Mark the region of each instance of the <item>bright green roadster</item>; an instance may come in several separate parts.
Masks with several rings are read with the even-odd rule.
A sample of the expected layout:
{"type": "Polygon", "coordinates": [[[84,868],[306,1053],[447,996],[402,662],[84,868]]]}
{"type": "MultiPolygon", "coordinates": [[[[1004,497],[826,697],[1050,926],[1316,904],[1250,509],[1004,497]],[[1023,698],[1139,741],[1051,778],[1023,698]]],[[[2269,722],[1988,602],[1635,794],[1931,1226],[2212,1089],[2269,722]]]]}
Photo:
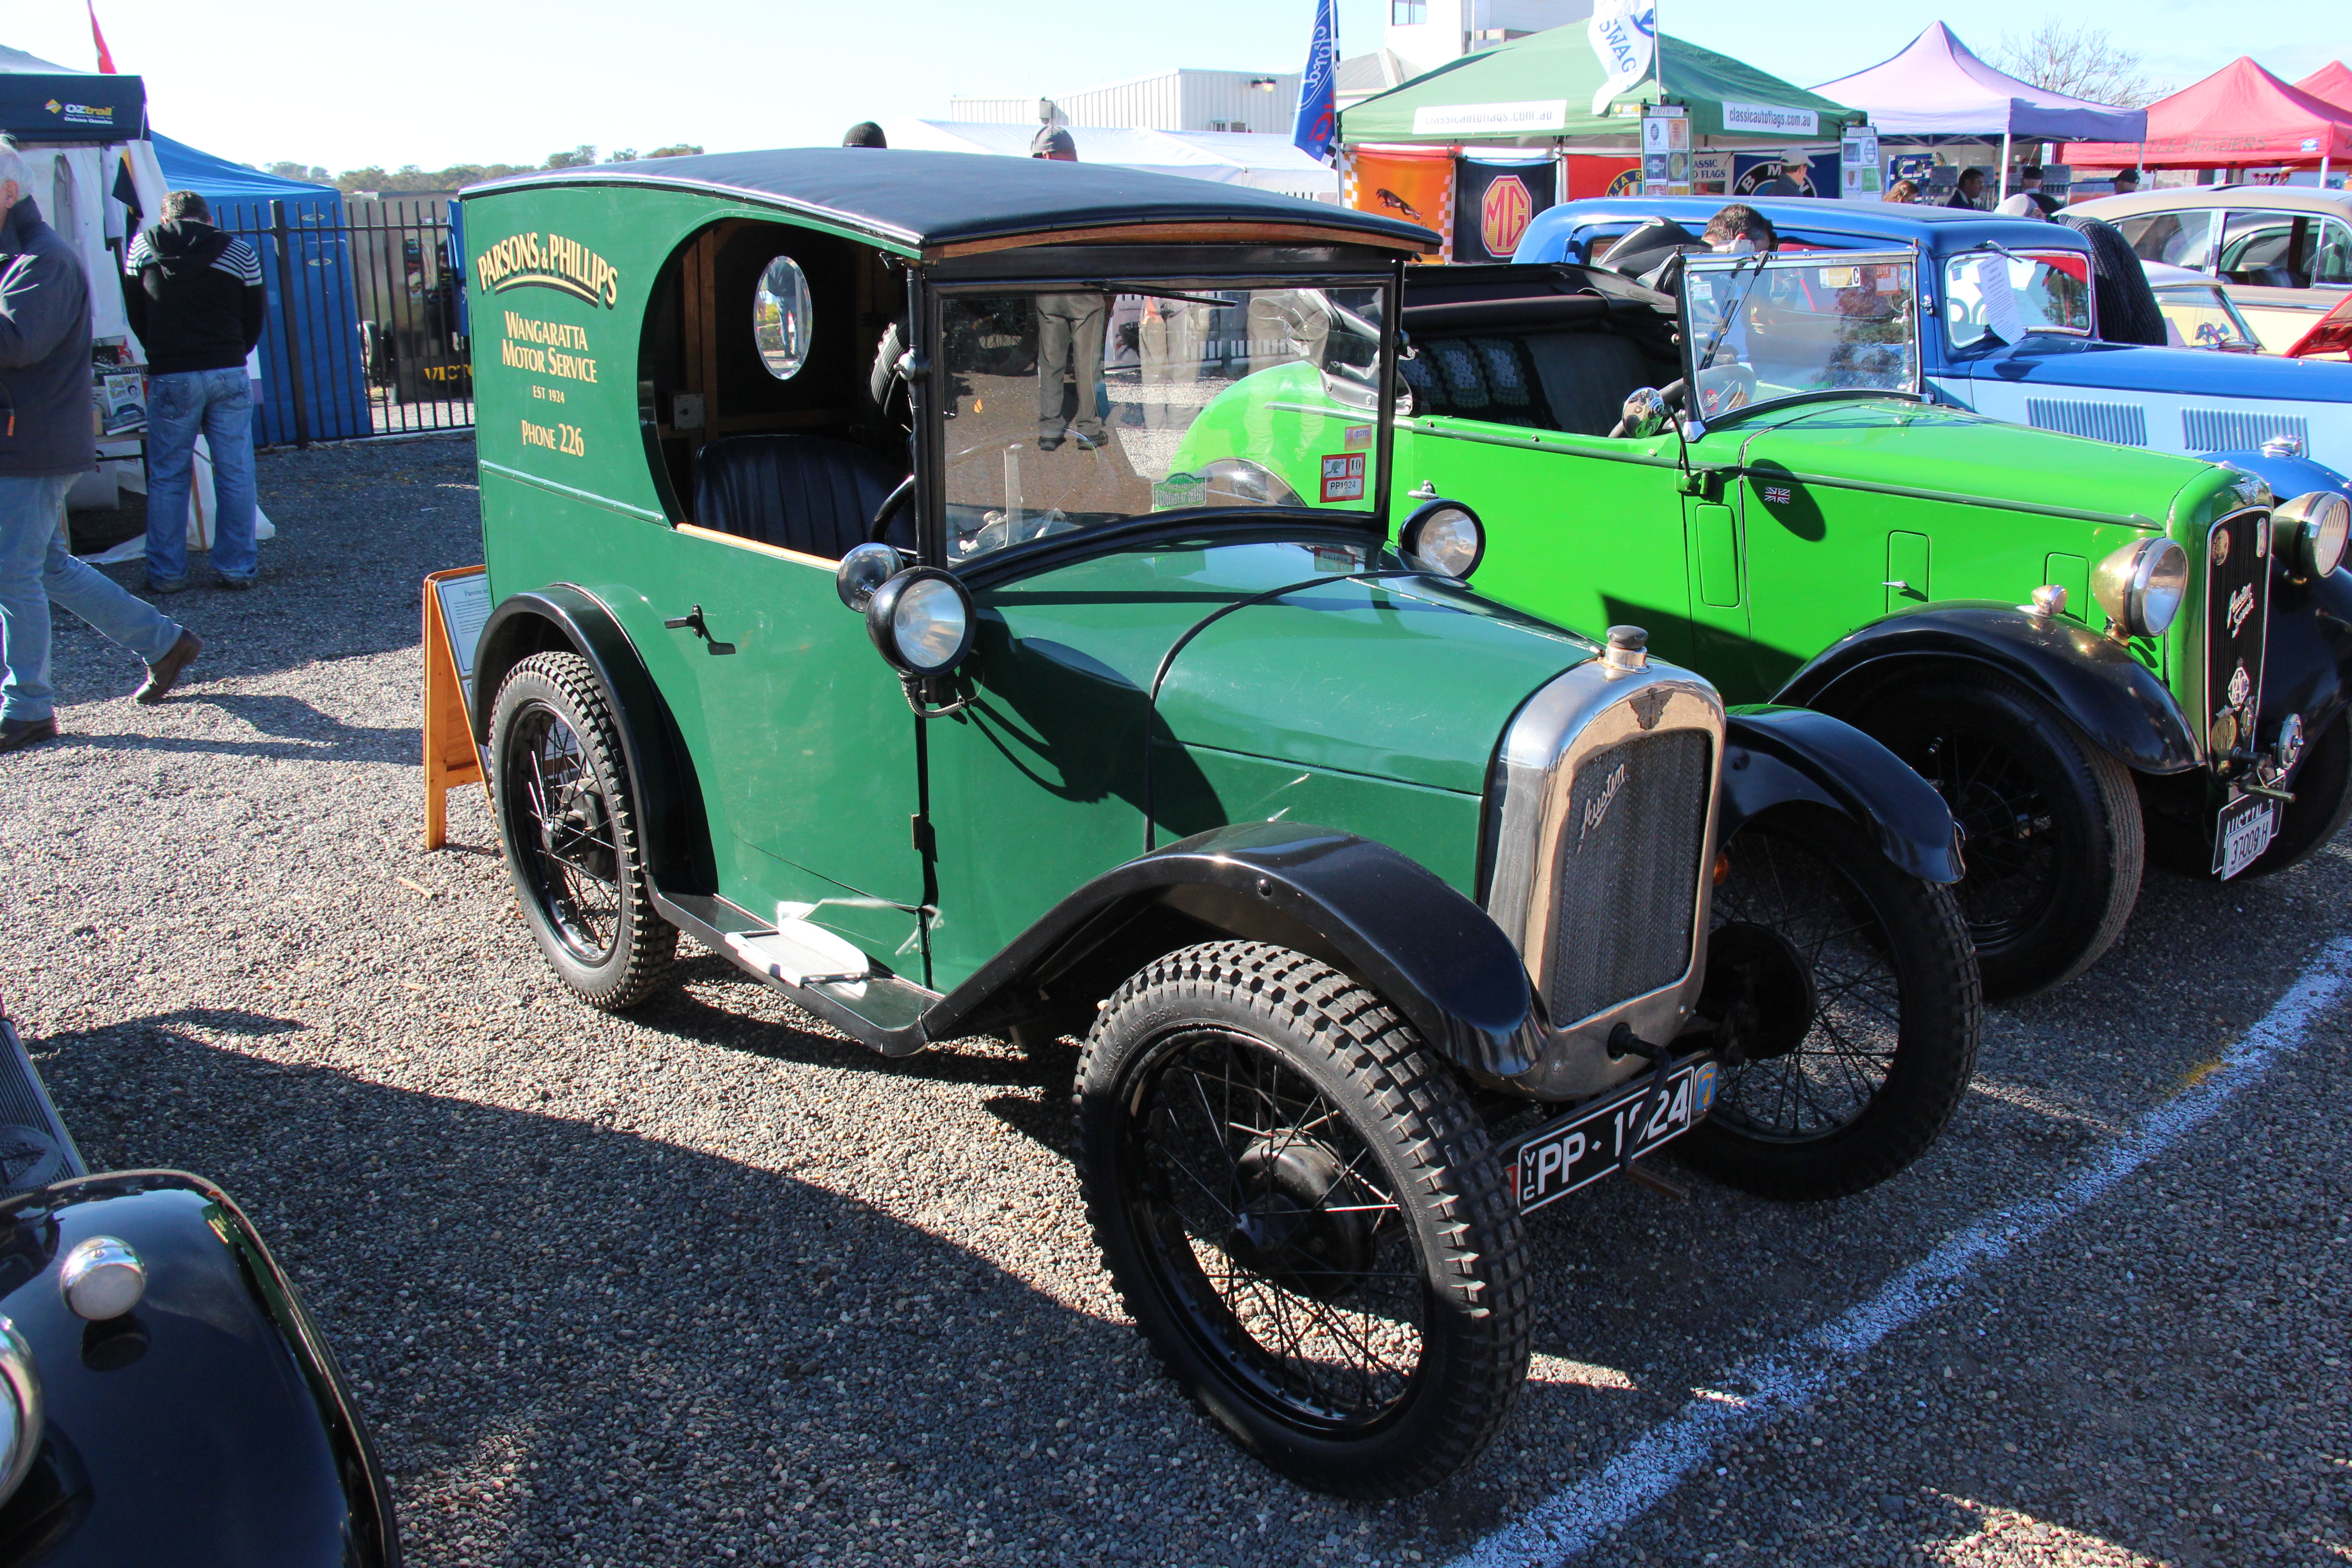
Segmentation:
{"type": "MultiPolygon", "coordinates": [[[[1565,264],[1415,268],[1407,281],[1396,509],[1459,502],[1484,520],[1480,591],[1570,625],[1643,624],[1657,653],[1701,671],[1733,700],[1792,702],[1839,714],[1881,739],[1935,784],[1964,828],[1969,873],[1959,890],[1990,994],[2024,993],[2073,976],[2109,947],[2132,910],[2146,853],[2221,878],[2289,866],[2327,842],[2352,812],[2352,579],[2339,570],[2348,509],[2326,489],[2276,508],[2261,480],[2223,467],[1996,422],[1932,402],[1922,382],[1917,332],[1925,298],[1912,251],[1676,256],[1659,292],[1612,268],[1565,264]]],[[[1369,401],[1353,384],[1292,364],[1241,383],[1206,413],[1181,460],[1190,468],[1282,449],[1294,431],[1369,401]]],[[[2010,282],[2038,264],[1989,252],[1946,308],[1976,319],[2033,307],[2010,282]]],[[[1316,501],[1322,473],[1310,462],[1272,462],[1260,488],[1316,501]]]]}
{"type": "Polygon", "coordinates": [[[473,706],[510,873],[531,937],[578,997],[614,1009],[658,994],[682,931],[853,1038],[895,1057],[984,1032],[1043,1051],[1082,1035],[1075,1082],[1083,1188],[1113,1279],[1171,1374],[1250,1450],[1308,1485],[1368,1495],[1433,1485],[1486,1445],[1522,1381],[1537,1310],[1522,1216],[1614,1172],[1672,1188],[1636,1157],[1668,1142],[1719,1179],[1778,1197],[1829,1198],[1887,1178],[1934,1141],[1971,1074],[1980,1011],[1977,970],[1948,886],[1960,872],[1949,811],[1879,743],[1818,712],[1737,710],[1621,624],[1604,645],[1474,593],[1475,525],[1463,513],[1425,517],[1401,551],[1385,539],[1395,421],[1367,392],[1391,376],[1402,258],[1431,244],[1421,229],[1246,190],[1050,163],[860,149],[693,157],[528,176],[467,194],[484,541],[496,608],[478,643],[473,706]],[[1304,406],[1242,413],[1222,461],[1177,463],[1192,427],[1238,382],[1298,373],[1304,406]],[[1314,472],[1312,504],[1266,488],[1274,468],[1314,472]]]}

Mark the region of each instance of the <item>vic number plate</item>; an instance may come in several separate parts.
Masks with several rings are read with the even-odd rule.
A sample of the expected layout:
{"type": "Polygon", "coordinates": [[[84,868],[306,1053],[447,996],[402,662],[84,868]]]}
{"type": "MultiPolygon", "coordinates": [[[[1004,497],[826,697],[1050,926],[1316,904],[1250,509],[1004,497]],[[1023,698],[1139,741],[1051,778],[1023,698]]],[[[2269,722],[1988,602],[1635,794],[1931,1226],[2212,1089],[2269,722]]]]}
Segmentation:
{"type": "Polygon", "coordinates": [[[2215,870],[2222,880],[2230,879],[2245,869],[2269,847],[2277,830],[2277,802],[2259,796],[2245,795],[2223,807],[2217,821],[2215,870]]]}
{"type": "Polygon", "coordinates": [[[1514,1173],[1514,1186],[1521,1212],[1531,1212],[1608,1174],[1618,1166],[1621,1150],[1630,1142],[1637,1156],[1688,1131],[1710,1110],[1717,1085],[1717,1065],[1710,1061],[1687,1065],[1674,1071],[1645,1126],[1635,1127],[1648,1086],[1646,1076],[1631,1090],[1614,1099],[1586,1108],[1535,1131],[1520,1146],[1514,1173]]]}

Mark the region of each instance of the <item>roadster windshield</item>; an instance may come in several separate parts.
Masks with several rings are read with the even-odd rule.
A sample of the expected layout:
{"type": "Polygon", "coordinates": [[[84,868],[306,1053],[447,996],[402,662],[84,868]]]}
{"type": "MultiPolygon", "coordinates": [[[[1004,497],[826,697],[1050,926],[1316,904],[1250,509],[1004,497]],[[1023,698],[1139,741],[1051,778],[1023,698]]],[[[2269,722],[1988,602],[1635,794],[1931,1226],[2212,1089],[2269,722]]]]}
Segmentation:
{"type": "Polygon", "coordinates": [[[1370,511],[1379,489],[1378,416],[1374,396],[1388,289],[1384,280],[1334,287],[1235,287],[1189,279],[1117,279],[1017,291],[951,294],[942,300],[943,430],[949,556],[961,561],[1055,534],[1176,509],[1253,506],[1329,507],[1370,511]],[[1236,426],[1211,446],[1229,455],[1192,467],[1181,461],[1189,432],[1223,419],[1236,426]],[[1255,377],[1270,396],[1214,402],[1232,384],[1255,377]],[[1314,474],[1314,494],[1301,495],[1276,474],[1314,474]]]}
{"type": "Polygon", "coordinates": [[[1918,393],[1920,383],[1915,258],[1909,253],[1873,254],[1817,252],[1792,257],[1693,257],[1687,263],[1684,289],[1684,337],[1690,363],[1693,411],[1710,419],[1742,406],[1828,391],[1918,393]]]}

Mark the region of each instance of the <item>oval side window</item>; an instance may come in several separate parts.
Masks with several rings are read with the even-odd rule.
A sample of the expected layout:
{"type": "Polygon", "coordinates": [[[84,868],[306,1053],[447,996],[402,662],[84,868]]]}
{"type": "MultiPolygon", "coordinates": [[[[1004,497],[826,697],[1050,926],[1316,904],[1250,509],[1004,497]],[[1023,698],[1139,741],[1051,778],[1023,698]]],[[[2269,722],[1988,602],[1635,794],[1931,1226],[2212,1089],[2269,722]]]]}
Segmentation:
{"type": "Polygon", "coordinates": [[[776,257],[768,263],[760,279],[753,303],[755,342],[764,368],[777,380],[789,380],[802,369],[808,356],[813,330],[813,305],[806,279],[798,263],[790,257],[776,257]]]}

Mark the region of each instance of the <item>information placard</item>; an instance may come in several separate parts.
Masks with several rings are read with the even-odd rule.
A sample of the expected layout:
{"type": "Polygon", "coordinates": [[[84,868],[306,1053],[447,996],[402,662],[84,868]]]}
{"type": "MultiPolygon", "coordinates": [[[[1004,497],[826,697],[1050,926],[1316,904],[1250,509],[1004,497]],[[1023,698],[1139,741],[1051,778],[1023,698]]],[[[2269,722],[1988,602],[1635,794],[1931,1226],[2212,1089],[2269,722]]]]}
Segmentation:
{"type": "Polygon", "coordinates": [[[474,742],[469,715],[478,643],[491,607],[485,567],[478,565],[428,574],[424,580],[423,607],[424,708],[423,743],[425,792],[424,848],[434,851],[446,843],[446,793],[452,785],[487,782],[485,757],[474,742]]]}

